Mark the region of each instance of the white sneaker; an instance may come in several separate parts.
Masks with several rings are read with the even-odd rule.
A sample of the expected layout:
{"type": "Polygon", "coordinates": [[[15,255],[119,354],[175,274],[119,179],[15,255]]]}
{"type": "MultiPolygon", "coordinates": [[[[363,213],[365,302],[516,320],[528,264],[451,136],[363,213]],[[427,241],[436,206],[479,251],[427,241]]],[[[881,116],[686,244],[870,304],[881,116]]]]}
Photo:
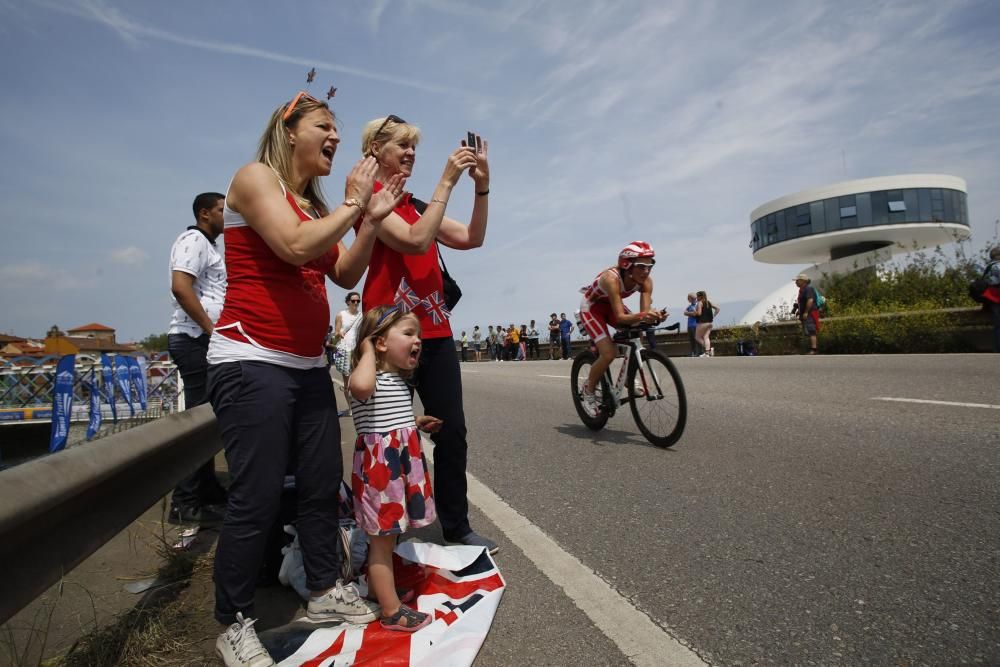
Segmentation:
{"type": "Polygon", "coordinates": [[[336,586],[325,594],[319,597],[310,597],[307,608],[307,616],[312,621],[329,621],[334,620],[357,624],[365,624],[376,620],[382,611],[377,603],[366,600],[361,596],[356,585],[352,583],[345,584],[338,579],[336,586]]]}
{"type": "Polygon", "coordinates": [[[601,408],[595,393],[583,391],[581,393],[582,402],[584,409],[590,417],[595,418],[599,416],[601,408]]]}
{"type": "Polygon", "coordinates": [[[246,619],[239,611],[237,615],[237,622],[231,625],[216,641],[216,653],[223,661],[227,667],[269,667],[276,664],[260,641],[253,627],[255,620],[246,619]]]}

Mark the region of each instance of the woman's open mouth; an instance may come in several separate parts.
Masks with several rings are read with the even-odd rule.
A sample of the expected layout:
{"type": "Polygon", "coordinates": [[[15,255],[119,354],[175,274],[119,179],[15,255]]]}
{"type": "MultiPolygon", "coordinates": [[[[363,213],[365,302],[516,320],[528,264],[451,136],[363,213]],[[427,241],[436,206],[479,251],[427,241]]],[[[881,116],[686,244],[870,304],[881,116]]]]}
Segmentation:
{"type": "Polygon", "coordinates": [[[322,152],[323,156],[330,160],[332,162],[335,152],[335,147],[328,145],[323,147],[322,152]]]}

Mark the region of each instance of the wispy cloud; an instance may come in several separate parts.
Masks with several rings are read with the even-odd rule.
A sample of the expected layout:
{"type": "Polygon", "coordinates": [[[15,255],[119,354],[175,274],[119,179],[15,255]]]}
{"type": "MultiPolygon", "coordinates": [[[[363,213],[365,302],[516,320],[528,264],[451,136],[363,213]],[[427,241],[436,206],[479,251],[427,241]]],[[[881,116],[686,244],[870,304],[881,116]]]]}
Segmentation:
{"type": "Polygon", "coordinates": [[[110,252],[110,258],[114,263],[130,266],[137,266],[143,264],[148,258],[148,254],[143,250],[135,246],[127,246],[114,249],[110,252]]]}
{"type": "Polygon", "coordinates": [[[94,286],[96,282],[93,276],[77,274],[61,268],[55,268],[50,264],[36,260],[28,260],[0,266],[0,280],[7,290],[37,290],[41,291],[49,289],[63,291],[71,291],[88,289],[94,286]]]}
{"type": "Polygon", "coordinates": [[[393,76],[383,73],[344,65],[312,57],[292,55],[219,40],[205,40],[182,35],[148,26],[128,18],[120,11],[98,0],[82,0],[78,3],[56,4],[45,1],[38,3],[50,9],[100,23],[111,29],[130,45],[139,46],[144,38],[168,42],[203,50],[281,63],[298,65],[308,68],[315,67],[320,70],[328,70],[412,89],[447,94],[458,98],[476,100],[480,95],[464,89],[447,86],[431,81],[393,76]]]}

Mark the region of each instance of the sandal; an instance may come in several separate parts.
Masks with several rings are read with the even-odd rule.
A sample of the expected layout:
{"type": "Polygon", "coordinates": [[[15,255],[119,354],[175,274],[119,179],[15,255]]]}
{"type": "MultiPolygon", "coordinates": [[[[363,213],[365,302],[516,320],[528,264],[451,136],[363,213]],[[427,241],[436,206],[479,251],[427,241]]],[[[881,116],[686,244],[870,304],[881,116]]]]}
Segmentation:
{"type": "Polygon", "coordinates": [[[416,611],[405,605],[401,605],[398,611],[391,616],[381,618],[380,623],[382,627],[388,630],[412,633],[430,624],[432,621],[430,614],[416,611]]]}

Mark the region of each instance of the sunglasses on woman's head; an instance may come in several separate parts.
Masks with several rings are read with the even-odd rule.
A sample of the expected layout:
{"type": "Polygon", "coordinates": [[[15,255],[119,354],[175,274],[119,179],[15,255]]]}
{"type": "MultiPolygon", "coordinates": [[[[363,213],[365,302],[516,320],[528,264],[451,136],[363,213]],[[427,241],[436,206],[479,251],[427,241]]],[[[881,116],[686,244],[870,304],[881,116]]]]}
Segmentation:
{"type": "Polygon", "coordinates": [[[300,91],[293,99],[289,105],[282,118],[283,121],[287,121],[293,113],[298,103],[304,98],[318,103],[318,100],[310,95],[305,91],[300,91]]]}
{"type": "Polygon", "coordinates": [[[377,131],[372,136],[372,140],[378,137],[384,129],[387,123],[391,121],[398,124],[406,124],[406,121],[399,117],[393,114],[389,114],[385,119],[379,127],[377,131]]]}

